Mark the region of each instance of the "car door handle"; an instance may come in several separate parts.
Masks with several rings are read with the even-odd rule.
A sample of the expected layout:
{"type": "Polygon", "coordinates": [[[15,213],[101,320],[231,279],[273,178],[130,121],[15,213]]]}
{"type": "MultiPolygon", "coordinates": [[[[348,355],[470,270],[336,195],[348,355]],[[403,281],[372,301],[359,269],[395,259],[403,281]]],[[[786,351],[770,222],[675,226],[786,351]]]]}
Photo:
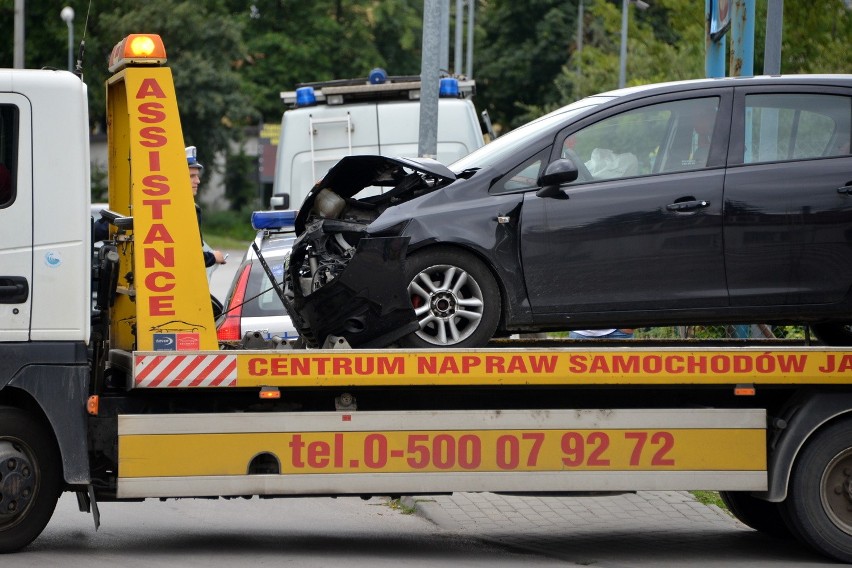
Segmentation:
{"type": "Polygon", "coordinates": [[[17,276],[0,276],[0,304],[6,304],[25,303],[28,297],[28,283],[26,278],[17,276]]]}
{"type": "Polygon", "coordinates": [[[681,212],[704,208],[710,205],[709,201],[701,200],[691,200],[687,201],[683,201],[667,204],[666,209],[670,211],[681,212]]]}
{"type": "Polygon", "coordinates": [[[842,194],[846,194],[847,195],[852,194],[852,184],[843,186],[837,188],[837,192],[842,194]]]}

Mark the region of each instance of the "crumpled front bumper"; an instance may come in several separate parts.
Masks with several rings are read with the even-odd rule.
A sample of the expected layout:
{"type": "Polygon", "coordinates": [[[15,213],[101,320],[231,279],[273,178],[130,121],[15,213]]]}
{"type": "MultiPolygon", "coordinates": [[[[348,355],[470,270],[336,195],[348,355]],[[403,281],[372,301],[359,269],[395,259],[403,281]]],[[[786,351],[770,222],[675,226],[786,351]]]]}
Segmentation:
{"type": "Polygon", "coordinates": [[[345,338],[351,347],[374,348],[385,347],[402,337],[416,331],[419,327],[408,293],[403,269],[409,237],[365,237],[360,239],[354,254],[344,270],[330,282],[304,297],[299,286],[295,286],[293,305],[299,317],[293,320],[300,333],[316,346],[322,346],[330,335],[345,338]]]}

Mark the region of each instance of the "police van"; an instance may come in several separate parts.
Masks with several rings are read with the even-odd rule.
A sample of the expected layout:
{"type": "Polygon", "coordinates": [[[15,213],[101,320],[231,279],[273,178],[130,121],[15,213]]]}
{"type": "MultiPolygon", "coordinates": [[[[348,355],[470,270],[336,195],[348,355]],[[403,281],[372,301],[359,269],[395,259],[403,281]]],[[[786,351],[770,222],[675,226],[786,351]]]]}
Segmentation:
{"type": "MultiPolygon", "coordinates": [[[[363,154],[414,157],[418,155],[421,83],[419,76],[388,76],[382,69],[374,69],[368,78],[300,84],[296,90],[281,93],[282,100],[289,108],[283,114],[278,149],[271,207],[280,209],[297,208],[316,181],[322,178],[333,165],[345,156],[363,154]]],[[[475,81],[448,77],[440,79],[436,159],[448,165],[485,144],[476,110],[471,99],[475,93],[475,81]]]]}

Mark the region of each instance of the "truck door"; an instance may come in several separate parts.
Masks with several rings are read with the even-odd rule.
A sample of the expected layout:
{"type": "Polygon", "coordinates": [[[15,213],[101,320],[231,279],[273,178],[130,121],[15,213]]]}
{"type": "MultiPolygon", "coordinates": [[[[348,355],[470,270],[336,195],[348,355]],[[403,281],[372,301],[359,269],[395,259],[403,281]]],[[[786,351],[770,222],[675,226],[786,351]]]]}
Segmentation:
{"type": "Polygon", "coordinates": [[[30,327],[32,274],[33,270],[33,222],[31,134],[31,109],[26,98],[18,94],[0,92],[0,225],[3,229],[3,237],[0,241],[0,342],[28,340],[30,327]]]}

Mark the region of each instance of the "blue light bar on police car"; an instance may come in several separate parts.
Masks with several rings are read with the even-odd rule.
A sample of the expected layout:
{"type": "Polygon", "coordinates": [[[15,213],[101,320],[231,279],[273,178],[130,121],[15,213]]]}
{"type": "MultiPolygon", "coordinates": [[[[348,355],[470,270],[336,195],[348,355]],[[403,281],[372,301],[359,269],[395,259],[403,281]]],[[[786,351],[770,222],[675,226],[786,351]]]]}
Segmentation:
{"type": "Polygon", "coordinates": [[[252,227],[256,230],[295,230],[295,221],[298,210],[277,210],[273,211],[254,211],[251,216],[252,227]]]}

